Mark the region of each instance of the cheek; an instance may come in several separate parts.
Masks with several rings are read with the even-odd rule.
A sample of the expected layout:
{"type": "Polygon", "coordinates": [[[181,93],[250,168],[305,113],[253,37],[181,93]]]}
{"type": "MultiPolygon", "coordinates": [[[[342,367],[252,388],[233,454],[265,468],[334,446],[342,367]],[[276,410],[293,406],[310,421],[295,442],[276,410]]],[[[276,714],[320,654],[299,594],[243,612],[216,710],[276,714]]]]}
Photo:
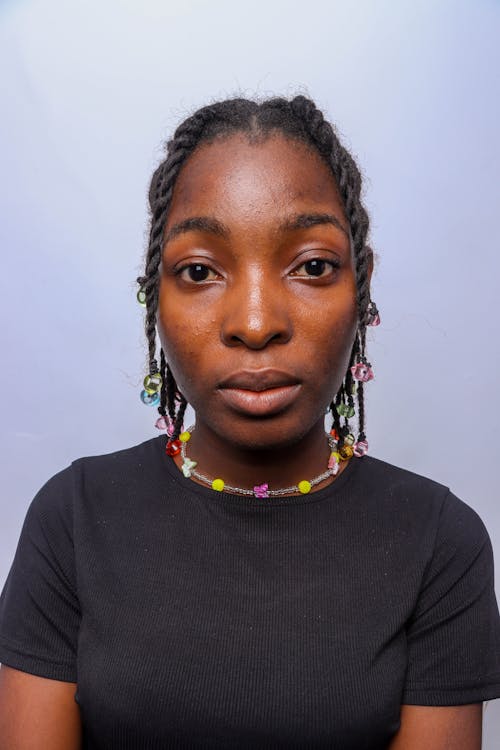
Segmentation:
{"type": "Polygon", "coordinates": [[[326,313],[320,329],[316,319],[315,328],[311,330],[311,336],[310,341],[314,340],[315,355],[311,359],[311,373],[315,369],[318,385],[321,381],[321,390],[325,390],[329,393],[336,392],[340,386],[347,370],[357,329],[357,311],[355,306],[344,311],[342,315],[337,314],[330,317],[326,313]],[[330,319],[335,322],[329,324],[330,319]]]}
{"type": "Polygon", "coordinates": [[[339,352],[346,348],[351,349],[357,327],[357,308],[355,294],[346,289],[343,294],[336,296],[322,305],[309,304],[297,309],[297,333],[300,329],[302,338],[306,338],[313,342],[317,348],[325,348],[339,352]]]}
{"type": "Polygon", "coordinates": [[[182,321],[163,314],[158,319],[157,323],[161,344],[164,351],[166,360],[171,369],[179,389],[189,401],[192,394],[203,380],[200,376],[203,371],[203,355],[206,350],[206,331],[202,331],[192,324],[190,320],[182,321]]]}

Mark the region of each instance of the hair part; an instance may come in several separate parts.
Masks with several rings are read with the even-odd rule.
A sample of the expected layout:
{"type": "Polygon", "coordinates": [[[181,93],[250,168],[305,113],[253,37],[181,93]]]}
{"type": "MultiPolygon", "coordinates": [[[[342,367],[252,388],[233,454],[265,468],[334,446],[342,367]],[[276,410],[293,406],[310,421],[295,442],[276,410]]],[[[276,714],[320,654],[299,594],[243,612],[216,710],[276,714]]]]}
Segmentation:
{"type": "Polygon", "coordinates": [[[136,278],[146,298],[145,331],[148,343],[149,374],[160,372],[162,381],[158,411],[164,417],[168,415],[174,424],[173,440],[177,438],[181,430],[187,403],[179,391],[163,351],[160,346],[160,369],[156,357],[156,320],[159,292],[159,268],[162,255],[163,237],[175,183],[185,162],[198,146],[237,133],[244,133],[251,143],[258,143],[275,133],[303,142],[316,151],[331,171],[338,189],[350,228],[355,266],[358,325],[347,371],[340,388],[330,405],[334,426],[339,435],[339,447],[343,447],[344,439],[351,430],[347,416],[342,424],[338,410],[338,406],[354,407],[354,390],[358,401],[358,440],[365,439],[365,422],[363,384],[359,382],[356,389],[350,369],[358,357],[365,357],[366,326],[369,321],[368,307],[370,302],[369,273],[372,251],[367,242],[369,218],[361,199],[362,177],[354,159],[341,143],[335,129],[324,117],[312,100],[300,95],[289,100],[279,96],[259,102],[242,98],[229,99],[202,107],[177,127],[172,138],[166,144],[166,158],[159,164],[152,177],[149,190],[150,227],[144,275],[136,278]]]}

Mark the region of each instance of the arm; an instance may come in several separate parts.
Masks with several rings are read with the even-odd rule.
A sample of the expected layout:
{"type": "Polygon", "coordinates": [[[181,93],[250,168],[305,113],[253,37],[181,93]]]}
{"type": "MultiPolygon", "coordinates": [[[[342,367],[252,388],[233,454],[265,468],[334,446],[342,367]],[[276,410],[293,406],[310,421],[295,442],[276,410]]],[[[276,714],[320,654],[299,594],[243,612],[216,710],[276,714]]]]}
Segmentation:
{"type": "Polygon", "coordinates": [[[482,733],[482,702],[500,696],[500,621],[494,587],[494,566],[492,545],[484,523],[474,510],[450,493],[443,502],[432,556],[425,571],[417,603],[407,624],[408,662],[404,688],[401,699],[400,729],[389,750],[480,750],[482,733]]]}
{"type": "Polygon", "coordinates": [[[389,746],[388,750],[481,750],[482,732],[482,703],[476,703],[467,705],[449,706],[435,706],[401,705],[401,724],[400,729],[389,746]]]}
{"type": "Polygon", "coordinates": [[[76,684],[43,678],[2,665],[0,672],[0,732],[2,750],[81,750],[81,722],[79,708],[75,700],[76,684]]]}

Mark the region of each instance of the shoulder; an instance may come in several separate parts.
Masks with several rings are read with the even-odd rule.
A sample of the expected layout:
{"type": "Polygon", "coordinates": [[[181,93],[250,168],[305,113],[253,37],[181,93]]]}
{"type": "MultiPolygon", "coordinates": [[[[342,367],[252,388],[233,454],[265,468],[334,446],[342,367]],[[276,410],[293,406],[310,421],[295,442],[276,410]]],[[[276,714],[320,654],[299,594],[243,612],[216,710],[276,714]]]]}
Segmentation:
{"type": "Polygon", "coordinates": [[[459,555],[469,558],[486,545],[491,546],[487,530],[479,514],[465,501],[456,496],[449,487],[426,477],[366,455],[360,461],[360,466],[353,476],[359,494],[363,493],[365,505],[381,525],[390,526],[391,532],[420,544],[435,557],[459,555]]]}
{"type": "Polygon", "coordinates": [[[105,505],[107,500],[132,496],[139,492],[143,494],[148,485],[156,486],[161,478],[161,437],[156,437],[133,446],[104,454],[80,457],[48,479],[40,488],[31,502],[27,515],[27,520],[37,520],[42,523],[63,525],[68,527],[73,524],[74,515],[79,513],[84,505],[87,509],[92,505],[105,505]]]}
{"type": "Polygon", "coordinates": [[[161,449],[160,443],[161,437],[152,438],[135,445],[122,449],[102,454],[81,457],[73,461],[71,465],[78,470],[97,476],[119,476],[124,472],[128,475],[135,472],[142,473],[150,467],[152,463],[157,462],[161,449]]]}
{"type": "Polygon", "coordinates": [[[379,507],[395,504],[400,507],[406,506],[423,515],[428,515],[430,512],[439,516],[443,515],[444,522],[454,519],[460,524],[466,519],[482,523],[478,515],[471,506],[453,494],[450,487],[427,477],[370,456],[366,456],[359,460],[360,466],[354,476],[357,484],[367,490],[379,507]]]}
{"type": "Polygon", "coordinates": [[[427,496],[442,495],[448,491],[448,487],[427,477],[389,463],[380,459],[370,456],[366,456],[358,460],[360,466],[358,473],[361,479],[371,484],[375,488],[384,493],[402,492],[414,495],[427,496]]]}

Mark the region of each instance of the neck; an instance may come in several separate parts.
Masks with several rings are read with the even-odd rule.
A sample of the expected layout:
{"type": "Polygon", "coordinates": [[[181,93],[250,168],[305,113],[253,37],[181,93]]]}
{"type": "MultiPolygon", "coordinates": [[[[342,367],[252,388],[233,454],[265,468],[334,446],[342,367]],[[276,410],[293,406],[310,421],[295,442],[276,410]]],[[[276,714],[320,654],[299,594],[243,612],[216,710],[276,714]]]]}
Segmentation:
{"type": "MultiPolygon", "coordinates": [[[[322,418],[303,436],[294,442],[271,447],[243,447],[220,436],[203,423],[198,423],[187,445],[187,455],[197,462],[196,470],[212,478],[222,478],[226,484],[251,490],[256,484],[267,483],[270,489],[278,489],[295,485],[305,479],[309,480],[325,471],[330,452],[322,418]]],[[[178,455],[175,460],[179,468],[182,463],[182,458],[178,455]]]]}

